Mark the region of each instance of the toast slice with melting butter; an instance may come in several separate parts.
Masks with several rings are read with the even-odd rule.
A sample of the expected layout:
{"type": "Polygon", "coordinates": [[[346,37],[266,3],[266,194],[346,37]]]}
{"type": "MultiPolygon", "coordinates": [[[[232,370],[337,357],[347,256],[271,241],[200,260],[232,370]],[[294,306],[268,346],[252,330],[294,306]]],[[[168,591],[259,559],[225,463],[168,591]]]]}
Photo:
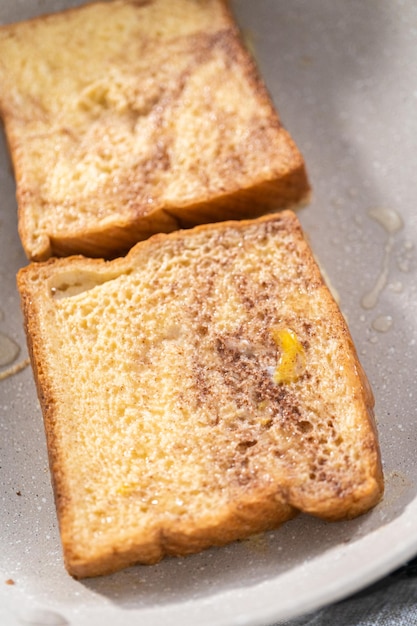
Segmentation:
{"type": "Polygon", "coordinates": [[[112,572],[135,563],[152,564],[166,555],[185,555],[276,527],[300,511],[331,520],[350,518],[369,510],[381,498],[383,483],[378,444],[373,418],[373,396],[359,362],[346,323],[322,278],[294,214],[288,211],[252,220],[202,226],[166,235],[162,233],[136,245],[126,257],[110,261],[74,257],[31,264],[17,274],[31,358],[43,413],[65,560],[69,572],[78,578],[112,572]]]}
{"type": "Polygon", "coordinates": [[[125,253],[133,244],[151,234],[207,222],[256,216],[267,210],[287,207],[307,201],[309,189],[303,158],[283,126],[255,66],[244,46],[225,0],[150,0],[146,1],[118,0],[96,3],[0,28],[0,112],[4,121],[16,176],[20,236],[27,256],[34,261],[76,253],[107,258],[125,253]]]}

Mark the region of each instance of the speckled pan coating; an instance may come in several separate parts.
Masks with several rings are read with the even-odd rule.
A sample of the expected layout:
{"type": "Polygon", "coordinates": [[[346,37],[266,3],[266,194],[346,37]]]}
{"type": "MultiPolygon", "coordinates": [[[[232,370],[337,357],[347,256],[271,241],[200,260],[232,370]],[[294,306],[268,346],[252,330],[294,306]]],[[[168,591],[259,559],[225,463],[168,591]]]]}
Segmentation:
{"type": "MultiPolygon", "coordinates": [[[[42,420],[30,368],[0,383],[0,581],[14,580],[15,585],[0,583],[0,621],[7,626],[44,622],[82,626],[138,626],[194,625],[213,626],[270,625],[336,600],[378,579],[416,554],[417,484],[415,403],[417,326],[417,271],[416,267],[417,215],[415,208],[415,138],[417,134],[414,86],[417,82],[416,3],[408,0],[399,5],[387,1],[301,0],[237,0],[234,4],[238,18],[253,48],[270,91],[280,107],[281,115],[306,157],[314,190],[312,205],[299,216],[314,250],[338,294],[362,362],[374,390],[386,484],[386,497],[370,514],[355,520],[330,524],[301,516],[272,533],[184,559],[167,559],[156,566],[135,567],[115,575],[83,583],[72,580],[64,570],[51,489],[42,420]],[[401,219],[403,227],[391,234],[368,214],[374,208],[394,211],[401,219]],[[375,287],[385,265],[389,274],[379,290],[376,304],[368,310],[361,307],[362,298],[375,287]],[[391,323],[385,332],[378,331],[380,317],[391,323]]],[[[27,356],[15,280],[16,271],[27,263],[17,236],[15,189],[4,143],[0,152],[0,272],[0,330],[21,345],[19,361],[27,356]]],[[[13,21],[72,4],[63,0],[1,0],[0,21],[13,21]]]]}

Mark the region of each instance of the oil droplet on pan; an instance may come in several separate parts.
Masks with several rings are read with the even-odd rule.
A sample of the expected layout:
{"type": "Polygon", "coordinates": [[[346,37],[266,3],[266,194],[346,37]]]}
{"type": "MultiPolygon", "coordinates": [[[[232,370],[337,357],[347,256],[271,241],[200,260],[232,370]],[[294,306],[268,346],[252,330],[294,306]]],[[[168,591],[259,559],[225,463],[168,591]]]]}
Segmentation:
{"type": "Polygon", "coordinates": [[[373,208],[369,210],[369,216],[379,223],[385,230],[389,234],[384,249],[384,255],[381,270],[373,288],[368,293],[364,295],[361,301],[361,305],[366,309],[371,309],[375,307],[381,293],[386,286],[388,279],[390,258],[394,243],[394,234],[403,228],[403,221],[401,217],[396,211],[382,207],[377,208],[373,208]]]}
{"type": "Polygon", "coordinates": [[[0,332],[0,366],[4,366],[9,364],[13,362],[16,358],[20,352],[20,348],[11,338],[4,334],[0,332]]]}
{"type": "Polygon", "coordinates": [[[381,315],[374,320],[372,324],[373,329],[379,332],[386,332],[391,328],[393,321],[392,317],[388,315],[381,315]]]}
{"type": "Polygon", "coordinates": [[[383,227],[387,233],[392,234],[402,229],[404,224],[402,219],[400,215],[395,211],[391,209],[384,207],[375,207],[369,210],[369,215],[383,227]]]}

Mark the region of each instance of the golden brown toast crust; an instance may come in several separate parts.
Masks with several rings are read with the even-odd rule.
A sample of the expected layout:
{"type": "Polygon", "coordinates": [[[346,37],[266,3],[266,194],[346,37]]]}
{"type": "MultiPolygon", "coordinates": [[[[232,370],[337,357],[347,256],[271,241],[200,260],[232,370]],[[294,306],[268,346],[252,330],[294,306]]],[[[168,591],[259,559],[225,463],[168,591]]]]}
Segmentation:
{"type": "Polygon", "coordinates": [[[154,563],[166,555],[187,554],[276,527],[300,510],[332,521],[362,514],[378,502],[384,488],[373,414],[373,396],[358,360],[346,323],[323,281],[294,213],[287,212],[250,221],[220,223],[153,237],[136,245],[126,257],[109,262],[75,256],[31,265],[19,272],[18,279],[32,364],[45,423],[49,455],[66,564],[70,573],[78,577],[102,575],[135,563],[154,563]],[[292,349],[276,342],[277,332],[288,333],[288,328],[296,335],[296,359],[282,366],[292,349]],[[277,381],[276,374],[297,374],[277,381]]]}
{"type": "Polygon", "coordinates": [[[119,0],[97,3],[0,28],[0,112],[3,118],[16,176],[20,236],[29,259],[44,260],[50,256],[80,253],[94,257],[109,257],[125,253],[135,242],[157,232],[168,232],[182,226],[228,219],[254,217],[269,210],[292,206],[307,201],[309,186],[302,156],[282,124],[254,63],[245,49],[227,5],[223,0],[209,0],[205,2],[156,0],[144,3],[119,0]]]}

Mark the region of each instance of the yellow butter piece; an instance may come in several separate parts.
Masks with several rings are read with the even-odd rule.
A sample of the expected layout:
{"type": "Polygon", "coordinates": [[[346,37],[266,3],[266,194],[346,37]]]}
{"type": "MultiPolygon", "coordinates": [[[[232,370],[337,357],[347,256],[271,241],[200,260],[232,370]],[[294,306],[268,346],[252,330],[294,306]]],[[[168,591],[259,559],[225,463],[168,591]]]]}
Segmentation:
{"type": "Polygon", "coordinates": [[[126,496],[131,494],[137,489],[138,485],[138,483],[123,483],[115,492],[119,495],[126,496]]]}
{"type": "Polygon", "coordinates": [[[273,379],[276,384],[296,382],[305,371],[306,363],[305,351],[295,332],[287,328],[273,328],[272,335],[274,340],[281,352],[281,355],[274,373],[273,379]]]}

